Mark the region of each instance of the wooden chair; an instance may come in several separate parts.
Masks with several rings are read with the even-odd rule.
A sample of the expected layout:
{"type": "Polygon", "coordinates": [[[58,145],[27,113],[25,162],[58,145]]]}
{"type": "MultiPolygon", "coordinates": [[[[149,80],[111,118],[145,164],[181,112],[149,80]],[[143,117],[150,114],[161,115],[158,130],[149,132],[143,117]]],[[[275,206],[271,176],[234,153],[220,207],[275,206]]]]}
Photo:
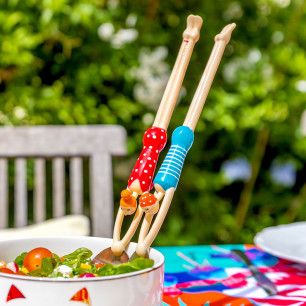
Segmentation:
{"type": "Polygon", "coordinates": [[[122,156],[126,154],[126,132],[124,127],[108,125],[90,125],[88,126],[43,126],[21,127],[0,127],[0,228],[6,228],[8,224],[8,189],[8,161],[14,158],[15,166],[14,203],[14,227],[22,227],[28,225],[27,177],[26,170],[27,158],[34,158],[34,201],[33,205],[34,223],[40,222],[46,219],[46,160],[52,160],[52,195],[53,217],[59,217],[65,215],[66,210],[65,183],[65,161],[69,160],[70,188],[70,205],[72,214],[83,214],[83,158],[89,158],[90,188],[90,214],[92,222],[92,232],[93,236],[111,237],[113,226],[113,214],[112,161],[112,156],[122,156]]]}

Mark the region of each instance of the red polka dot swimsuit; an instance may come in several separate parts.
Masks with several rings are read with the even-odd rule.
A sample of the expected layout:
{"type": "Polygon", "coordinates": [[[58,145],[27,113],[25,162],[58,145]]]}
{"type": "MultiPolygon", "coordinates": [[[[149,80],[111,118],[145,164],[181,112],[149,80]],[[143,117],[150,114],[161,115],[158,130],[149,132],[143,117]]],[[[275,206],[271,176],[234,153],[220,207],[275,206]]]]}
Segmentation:
{"type": "Polygon", "coordinates": [[[134,167],[131,175],[128,182],[128,187],[132,192],[137,191],[131,188],[132,183],[138,180],[142,193],[149,191],[153,188],[152,182],[159,154],[164,147],[167,141],[167,136],[165,130],[157,127],[150,127],[145,133],[143,137],[143,149],[134,167]]]}

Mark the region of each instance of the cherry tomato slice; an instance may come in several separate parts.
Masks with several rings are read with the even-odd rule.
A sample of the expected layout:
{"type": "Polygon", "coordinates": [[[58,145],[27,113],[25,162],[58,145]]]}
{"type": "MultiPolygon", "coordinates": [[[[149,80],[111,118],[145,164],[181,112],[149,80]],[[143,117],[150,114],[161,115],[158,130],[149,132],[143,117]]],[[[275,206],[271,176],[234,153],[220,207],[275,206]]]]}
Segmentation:
{"type": "Polygon", "coordinates": [[[105,265],[103,264],[95,264],[95,267],[98,269],[102,267],[103,266],[105,265]]]}
{"type": "Polygon", "coordinates": [[[47,249],[45,248],[36,248],[32,250],[25,256],[23,266],[30,272],[34,270],[42,268],[41,267],[42,259],[45,258],[50,257],[54,257],[53,253],[47,249]]]}
{"type": "Polygon", "coordinates": [[[21,271],[17,272],[14,274],[16,275],[29,276],[27,274],[21,271]]]}
{"type": "Polygon", "coordinates": [[[0,271],[1,273],[14,274],[15,274],[12,270],[5,268],[1,268],[0,271]]]}
{"type": "Polygon", "coordinates": [[[2,268],[1,267],[0,272],[8,274],[12,274],[17,275],[27,276],[27,274],[26,274],[21,271],[19,271],[15,273],[11,270],[7,268],[2,268]]]}

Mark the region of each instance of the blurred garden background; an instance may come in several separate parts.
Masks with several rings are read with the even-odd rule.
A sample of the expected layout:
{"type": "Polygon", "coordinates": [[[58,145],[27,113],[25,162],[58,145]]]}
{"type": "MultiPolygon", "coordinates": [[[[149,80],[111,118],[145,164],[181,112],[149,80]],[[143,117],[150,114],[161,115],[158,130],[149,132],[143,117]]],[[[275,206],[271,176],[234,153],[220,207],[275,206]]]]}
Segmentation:
{"type": "MultiPolygon", "coordinates": [[[[128,157],[113,160],[115,209],[117,211],[121,189],[126,187],[128,178],[142,146],[142,135],[151,125],[179,49],[187,16],[192,13],[200,15],[204,20],[200,39],[195,47],[172,120],[167,135],[182,123],[214,43],[214,37],[227,24],[233,22],[237,24],[218,70],[195,133],[195,142],[189,153],[173,203],[155,245],[188,244],[252,243],[254,234],[268,226],[306,220],[306,133],[302,126],[302,117],[306,104],[306,0],[253,0],[233,1],[211,0],[202,1],[188,0],[136,0],[132,1],[114,0],[2,0],[0,6],[0,125],[24,125],[120,124],[128,131],[128,157]]],[[[28,163],[30,199],[33,167],[28,163]]],[[[161,155],[160,161],[164,158],[169,144],[161,155]]]]}

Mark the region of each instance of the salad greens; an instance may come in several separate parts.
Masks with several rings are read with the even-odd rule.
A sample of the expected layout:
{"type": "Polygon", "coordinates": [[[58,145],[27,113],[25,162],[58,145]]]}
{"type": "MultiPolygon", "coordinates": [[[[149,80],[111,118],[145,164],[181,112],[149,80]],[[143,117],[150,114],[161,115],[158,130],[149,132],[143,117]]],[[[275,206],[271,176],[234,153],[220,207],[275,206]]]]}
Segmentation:
{"type": "Polygon", "coordinates": [[[52,257],[42,257],[39,263],[34,269],[30,269],[29,266],[30,255],[34,252],[34,256],[40,253],[35,254],[35,250],[40,250],[44,248],[38,248],[28,252],[24,252],[15,258],[15,262],[18,271],[13,271],[18,274],[23,273],[26,275],[40,277],[56,278],[60,277],[65,278],[93,277],[117,275],[141,270],[153,267],[154,263],[153,259],[137,258],[129,262],[118,265],[104,264],[106,265],[98,264],[92,264],[91,261],[92,251],[84,247],[81,247],[73,252],[61,257],[54,253],[52,253],[46,249],[52,257]]]}
{"type": "Polygon", "coordinates": [[[19,267],[22,267],[23,266],[23,262],[25,257],[28,253],[29,252],[23,252],[22,254],[16,257],[15,262],[19,267]]]}
{"type": "Polygon", "coordinates": [[[54,270],[57,265],[56,259],[55,258],[47,257],[48,258],[43,258],[42,261],[41,268],[39,269],[34,270],[30,272],[29,273],[30,276],[37,276],[41,277],[45,276],[46,277],[50,275],[54,270]]]}
{"type": "Polygon", "coordinates": [[[88,249],[83,247],[78,249],[72,253],[64,256],[62,257],[64,260],[62,263],[72,268],[78,268],[82,263],[85,264],[89,264],[91,260],[90,261],[90,257],[93,255],[92,251],[88,250],[88,249]]]}
{"type": "Polygon", "coordinates": [[[129,262],[118,265],[115,265],[107,264],[102,267],[98,269],[97,274],[100,276],[105,276],[122,274],[141,270],[145,269],[150,268],[154,265],[154,261],[151,259],[141,258],[137,258],[129,262]]]}

